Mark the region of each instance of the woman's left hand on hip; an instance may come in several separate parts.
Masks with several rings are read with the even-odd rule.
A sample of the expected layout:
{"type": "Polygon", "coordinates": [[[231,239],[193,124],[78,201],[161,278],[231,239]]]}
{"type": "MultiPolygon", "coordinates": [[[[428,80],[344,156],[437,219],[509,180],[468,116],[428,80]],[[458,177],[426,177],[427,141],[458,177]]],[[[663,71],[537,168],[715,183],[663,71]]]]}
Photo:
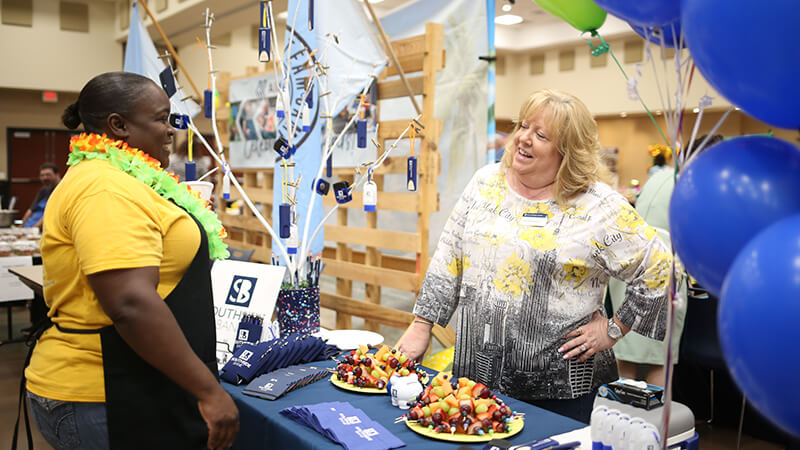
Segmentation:
{"type": "Polygon", "coordinates": [[[601,315],[599,311],[595,311],[591,319],[588,323],[577,328],[564,336],[570,340],[557,350],[561,353],[564,353],[564,359],[570,359],[578,357],[578,362],[582,362],[599,352],[610,348],[617,342],[608,335],[608,320],[601,315]]]}

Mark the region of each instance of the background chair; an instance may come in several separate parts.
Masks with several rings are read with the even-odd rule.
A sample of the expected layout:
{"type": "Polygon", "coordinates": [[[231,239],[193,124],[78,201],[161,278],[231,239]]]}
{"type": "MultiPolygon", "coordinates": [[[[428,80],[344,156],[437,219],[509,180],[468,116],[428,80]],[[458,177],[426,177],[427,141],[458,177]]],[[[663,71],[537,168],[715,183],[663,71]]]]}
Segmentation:
{"type": "MultiPolygon", "coordinates": [[[[709,371],[709,416],[707,423],[712,423],[714,419],[715,403],[715,371],[727,369],[719,340],[717,320],[717,315],[719,300],[697,284],[690,283],[687,292],[687,309],[683,333],[681,340],[681,364],[685,363],[701,369],[709,371]]],[[[742,402],[739,418],[737,440],[737,450],[740,445],[746,401],[746,397],[742,393],[742,402]]]]}
{"type": "Polygon", "coordinates": [[[228,249],[230,253],[230,257],[227,259],[238,261],[250,262],[251,259],[256,249],[249,249],[249,250],[238,248],[233,247],[229,247],[228,249]]]}

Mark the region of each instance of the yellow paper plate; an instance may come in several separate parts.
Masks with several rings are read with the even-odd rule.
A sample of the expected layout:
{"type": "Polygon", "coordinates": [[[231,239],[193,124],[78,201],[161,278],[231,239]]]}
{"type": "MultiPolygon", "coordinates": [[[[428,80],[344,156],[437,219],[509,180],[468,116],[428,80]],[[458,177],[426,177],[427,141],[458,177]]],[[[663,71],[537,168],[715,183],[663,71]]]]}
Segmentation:
{"type": "Polygon", "coordinates": [[[354,392],[369,394],[388,394],[387,389],[380,389],[369,387],[358,387],[347,383],[342,381],[338,378],[338,374],[335,373],[331,375],[330,380],[332,384],[342,389],[354,392]]]}
{"type": "Polygon", "coordinates": [[[512,429],[512,432],[502,433],[487,433],[483,435],[471,435],[459,433],[440,433],[419,424],[413,421],[405,421],[406,425],[413,431],[421,435],[434,439],[455,442],[487,442],[493,439],[505,439],[520,433],[524,426],[524,420],[521,416],[512,420],[509,424],[512,429]]]}

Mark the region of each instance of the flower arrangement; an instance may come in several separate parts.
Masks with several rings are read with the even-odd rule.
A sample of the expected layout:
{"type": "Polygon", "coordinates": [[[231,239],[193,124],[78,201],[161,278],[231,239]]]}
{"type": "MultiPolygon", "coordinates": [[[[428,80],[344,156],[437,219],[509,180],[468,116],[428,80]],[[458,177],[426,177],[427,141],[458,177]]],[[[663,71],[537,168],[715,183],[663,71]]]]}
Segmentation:
{"type": "Polygon", "coordinates": [[[661,144],[654,144],[648,146],[648,151],[650,155],[654,158],[660,154],[664,156],[665,160],[669,161],[672,156],[672,152],[671,148],[665,145],[661,144]]]}
{"type": "Polygon", "coordinates": [[[219,219],[212,209],[209,202],[201,198],[197,191],[193,191],[179,181],[176,175],[161,168],[160,162],[141,150],[128,146],[125,142],[108,138],[105,134],[82,133],[70,139],[70,152],[67,164],[71,166],[76,165],[85,160],[99,159],[107,161],[119,169],[147,185],[162,197],[173,202],[184,209],[200,222],[208,237],[209,255],[212,259],[225,259],[230,255],[223,240],[227,235],[219,219]]]}

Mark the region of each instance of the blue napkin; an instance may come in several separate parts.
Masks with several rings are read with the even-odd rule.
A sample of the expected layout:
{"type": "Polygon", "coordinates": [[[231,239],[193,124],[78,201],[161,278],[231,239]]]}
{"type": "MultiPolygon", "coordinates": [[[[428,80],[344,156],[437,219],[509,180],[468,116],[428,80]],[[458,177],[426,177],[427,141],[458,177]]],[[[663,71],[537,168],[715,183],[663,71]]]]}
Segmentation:
{"type": "Polygon", "coordinates": [[[327,368],[322,368],[311,365],[293,366],[265,374],[258,377],[249,384],[243,391],[244,394],[267,399],[274,400],[289,392],[328,377],[330,372],[327,368]]]}
{"type": "Polygon", "coordinates": [[[345,402],[328,402],[317,404],[292,407],[281,410],[280,413],[295,421],[311,428],[347,449],[382,450],[402,447],[406,445],[381,425],[371,419],[361,410],[345,402]]]}

